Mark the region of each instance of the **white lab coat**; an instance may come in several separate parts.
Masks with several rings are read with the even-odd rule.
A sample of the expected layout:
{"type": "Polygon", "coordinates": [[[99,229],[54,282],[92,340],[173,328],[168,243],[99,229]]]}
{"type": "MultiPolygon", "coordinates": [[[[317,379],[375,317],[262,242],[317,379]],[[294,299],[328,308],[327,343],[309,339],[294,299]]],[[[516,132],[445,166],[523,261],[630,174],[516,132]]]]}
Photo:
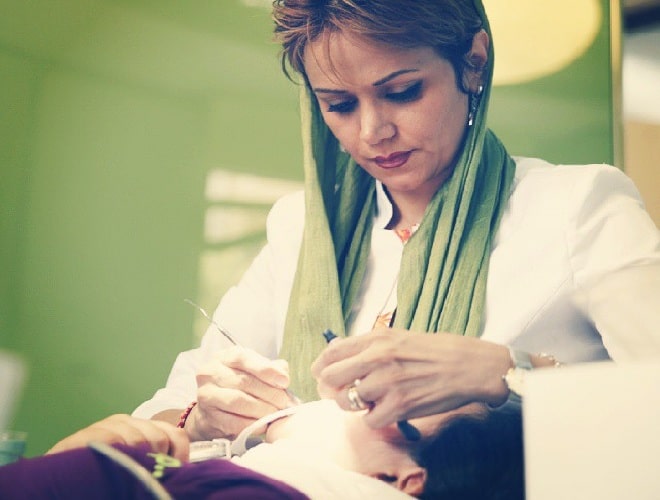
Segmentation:
{"type": "MultiPolygon", "coordinates": [[[[605,165],[555,166],[538,159],[516,158],[517,168],[511,195],[492,246],[488,276],[482,339],[513,346],[532,353],[547,352],[564,362],[573,363],[609,359],[619,361],[660,357],[660,233],[646,211],[633,183],[618,169],[605,165]]],[[[284,324],[304,223],[303,193],[294,193],[279,200],[272,209],[267,222],[267,243],[238,284],[226,293],[213,316],[243,344],[269,357],[276,357],[282,342],[284,324]]],[[[351,336],[368,332],[390,296],[397,276],[402,249],[401,241],[392,231],[384,229],[391,216],[391,205],[379,185],[378,206],[366,275],[347,328],[351,336]]],[[[165,387],[135,410],[134,415],[147,418],[164,409],[184,408],[196,398],[195,371],[212,352],[227,346],[227,341],[211,326],[204,336],[200,347],[180,354],[173,367],[165,387]]]]}

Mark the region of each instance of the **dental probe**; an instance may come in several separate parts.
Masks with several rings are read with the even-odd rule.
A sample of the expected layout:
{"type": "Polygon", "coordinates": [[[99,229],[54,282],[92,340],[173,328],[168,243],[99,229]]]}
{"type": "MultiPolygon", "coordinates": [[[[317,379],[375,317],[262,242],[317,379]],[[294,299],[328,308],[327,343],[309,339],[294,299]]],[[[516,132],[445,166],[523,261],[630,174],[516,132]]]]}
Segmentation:
{"type": "MultiPolygon", "coordinates": [[[[204,308],[189,299],[184,299],[184,302],[188,303],[199,311],[217,330],[235,346],[241,346],[228,331],[221,326],[208,314],[204,308]]],[[[300,404],[301,400],[287,388],[285,391],[289,396],[295,404],[300,404]]]]}

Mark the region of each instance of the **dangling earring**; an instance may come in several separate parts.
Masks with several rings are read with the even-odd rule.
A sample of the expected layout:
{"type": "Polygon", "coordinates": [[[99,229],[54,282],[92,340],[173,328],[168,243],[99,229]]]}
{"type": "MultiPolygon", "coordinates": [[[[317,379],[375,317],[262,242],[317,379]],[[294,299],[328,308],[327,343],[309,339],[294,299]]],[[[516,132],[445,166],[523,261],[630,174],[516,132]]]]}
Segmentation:
{"type": "Polygon", "coordinates": [[[483,92],[483,85],[479,85],[479,86],[476,92],[470,94],[469,110],[468,117],[468,124],[467,122],[468,127],[473,126],[476,114],[479,104],[482,92],[483,92]]]}

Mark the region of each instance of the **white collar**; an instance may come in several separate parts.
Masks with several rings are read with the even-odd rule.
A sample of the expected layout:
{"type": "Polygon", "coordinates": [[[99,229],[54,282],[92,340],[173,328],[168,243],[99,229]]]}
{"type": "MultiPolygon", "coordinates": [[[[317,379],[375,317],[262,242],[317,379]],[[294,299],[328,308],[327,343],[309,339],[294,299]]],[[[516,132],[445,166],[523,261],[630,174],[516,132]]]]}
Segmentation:
{"type": "Polygon", "coordinates": [[[376,180],[376,213],[374,221],[374,227],[381,229],[385,229],[392,219],[393,215],[393,205],[386,192],[382,182],[376,180]]]}

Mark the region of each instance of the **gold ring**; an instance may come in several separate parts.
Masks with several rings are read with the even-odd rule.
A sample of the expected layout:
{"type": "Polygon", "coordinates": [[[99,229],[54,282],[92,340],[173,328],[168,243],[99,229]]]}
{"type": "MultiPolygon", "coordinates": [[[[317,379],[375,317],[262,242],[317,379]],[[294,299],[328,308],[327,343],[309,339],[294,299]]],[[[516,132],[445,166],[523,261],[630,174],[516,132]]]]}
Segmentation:
{"type": "Polygon", "coordinates": [[[351,410],[356,411],[363,410],[369,408],[369,405],[363,400],[359,394],[355,385],[351,385],[348,389],[347,394],[351,410]]]}

